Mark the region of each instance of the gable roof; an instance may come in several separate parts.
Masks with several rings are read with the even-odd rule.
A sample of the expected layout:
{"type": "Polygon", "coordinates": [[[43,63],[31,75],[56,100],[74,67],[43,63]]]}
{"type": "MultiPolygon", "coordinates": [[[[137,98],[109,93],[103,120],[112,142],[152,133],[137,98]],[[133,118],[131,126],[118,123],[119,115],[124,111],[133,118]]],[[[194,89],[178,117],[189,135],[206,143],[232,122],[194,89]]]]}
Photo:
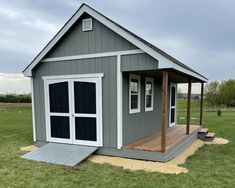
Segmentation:
{"type": "Polygon", "coordinates": [[[159,69],[170,68],[175,69],[179,71],[194,77],[202,81],[206,82],[209,80],[203,76],[184,64],[157,47],[143,39],[127,29],[113,21],[89,6],[83,3],[80,7],[75,13],[66,23],[61,29],[43,49],[34,59],[23,71],[24,76],[32,76],[32,70],[45,56],[62,37],[82,15],[85,12],[96,19],[103,24],[124,38],[135,45],[148,54],[158,60],[159,64],[159,69]]]}

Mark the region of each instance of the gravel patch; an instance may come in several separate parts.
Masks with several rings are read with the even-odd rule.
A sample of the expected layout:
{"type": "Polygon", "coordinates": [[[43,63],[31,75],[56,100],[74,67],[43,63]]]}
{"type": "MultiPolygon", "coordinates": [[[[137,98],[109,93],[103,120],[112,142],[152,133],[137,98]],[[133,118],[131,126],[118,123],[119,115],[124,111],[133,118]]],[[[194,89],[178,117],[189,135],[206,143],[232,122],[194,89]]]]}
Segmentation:
{"type": "Polygon", "coordinates": [[[168,174],[174,174],[187,173],[188,171],[189,170],[185,168],[178,165],[180,165],[184,164],[186,160],[189,156],[191,156],[201,147],[205,144],[227,144],[229,141],[225,139],[221,138],[215,138],[214,141],[210,142],[203,142],[202,140],[198,139],[193,142],[186,150],[171,160],[165,163],[148,161],[131,159],[118,157],[114,157],[97,155],[93,155],[88,158],[88,160],[94,163],[104,164],[105,163],[116,166],[121,167],[125,169],[132,170],[142,170],[148,172],[158,172],[168,174]]]}

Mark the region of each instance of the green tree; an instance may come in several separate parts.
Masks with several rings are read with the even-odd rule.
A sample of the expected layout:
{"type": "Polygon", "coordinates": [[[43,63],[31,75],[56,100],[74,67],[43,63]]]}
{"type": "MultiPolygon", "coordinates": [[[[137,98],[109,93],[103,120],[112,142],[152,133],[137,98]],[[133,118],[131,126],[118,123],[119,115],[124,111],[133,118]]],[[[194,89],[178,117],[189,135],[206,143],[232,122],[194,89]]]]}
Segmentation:
{"type": "Polygon", "coordinates": [[[205,98],[206,104],[207,102],[210,106],[211,105],[215,106],[220,105],[220,85],[218,81],[213,81],[209,83],[205,86],[205,98]]]}
{"type": "Polygon", "coordinates": [[[231,80],[223,81],[221,84],[220,88],[221,102],[227,106],[230,107],[235,107],[235,80],[229,79],[231,80]]]}

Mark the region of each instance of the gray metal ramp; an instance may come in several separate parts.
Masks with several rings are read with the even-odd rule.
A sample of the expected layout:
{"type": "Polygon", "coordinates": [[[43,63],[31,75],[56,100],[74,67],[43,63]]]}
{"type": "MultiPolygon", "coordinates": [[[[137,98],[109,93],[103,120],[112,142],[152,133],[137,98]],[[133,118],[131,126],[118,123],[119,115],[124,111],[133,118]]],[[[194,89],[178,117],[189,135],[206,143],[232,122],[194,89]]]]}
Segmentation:
{"type": "Polygon", "coordinates": [[[28,153],[22,156],[21,158],[38,161],[46,162],[50,163],[63,165],[72,167],[78,164],[84,160],[94,152],[98,149],[98,147],[86,146],[75,145],[63,144],[53,143],[49,143],[33,151],[28,153]]]}

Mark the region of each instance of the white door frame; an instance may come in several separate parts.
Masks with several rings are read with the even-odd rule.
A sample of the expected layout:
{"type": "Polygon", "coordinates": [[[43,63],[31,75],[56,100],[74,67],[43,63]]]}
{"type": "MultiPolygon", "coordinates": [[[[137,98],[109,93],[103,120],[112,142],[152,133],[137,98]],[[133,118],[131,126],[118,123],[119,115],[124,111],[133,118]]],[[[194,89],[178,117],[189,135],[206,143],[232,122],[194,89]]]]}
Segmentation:
{"type": "Polygon", "coordinates": [[[170,93],[169,108],[169,127],[174,126],[172,125],[176,125],[177,119],[176,120],[177,116],[177,107],[176,109],[177,101],[177,84],[172,82],[170,84],[170,93]],[[172,94],[171,90],[172,92],[171,88],[174,87],[175,87],[175,106],[171,106],[171,102],[172,94]],[[171,121],[171,109],[175,109],[175,116],[174,118],[175,120],[172,124],[171,121]]]}
{"type": "Polygon", "coordinates": [[[103,73],[98,73],[100,74],[83,74],[73,75],[53,76],[49,76],[43,77],[44,83],[44,88],[45,110],[46,132],[46,140],[49,142],[53,142],[64,143],[84,145],[95,146],[103,146],[103,137],[102,108],[102,81],[103,73]],[[73,85],[74,81],[76,81],[91,82],[96,83],[96,106],[97,110],[95,115],[89,114],[78,114],[80,115],[75,114],[74,105],[74,90],[73,85]],[[49,84],[55,83],[59,83],[61,82],[68,82],[69,102],[69,113],[52,113],[50,112],[49,89],[49,84]],[[95,141],[75,140],[75,117],[93,117],[91,116],[96,117],[96,121],[97,131],[96,130],[97,141],[95,141]],[[51,137],[51,133],[50,118],[51,115],[62,116],[68,116],[70,119],[70,139],[54,138],[51,137]]]}

